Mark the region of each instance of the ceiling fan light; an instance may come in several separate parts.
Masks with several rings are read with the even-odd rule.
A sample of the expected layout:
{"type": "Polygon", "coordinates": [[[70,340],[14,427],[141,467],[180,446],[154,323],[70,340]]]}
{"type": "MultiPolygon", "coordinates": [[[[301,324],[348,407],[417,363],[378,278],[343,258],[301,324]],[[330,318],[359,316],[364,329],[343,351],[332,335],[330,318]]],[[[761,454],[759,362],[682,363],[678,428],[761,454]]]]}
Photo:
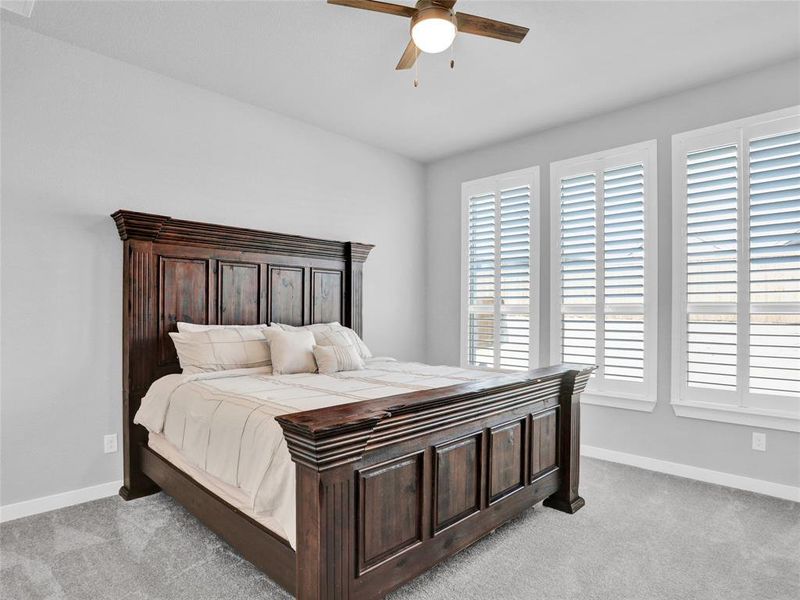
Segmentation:
{"type": "MultiPolygon", "coordinates": [[[[456,33],[456,27],[449,12],[440,9],[434,11],[438,14],[427,15],[421,14],[419,19],[412,22],[411,35],[415,45],[422,51],[426,53],[439,53],[452,46],[456,33]]],[[[431,9],[430,13],[435,12],[431,9]]]]}

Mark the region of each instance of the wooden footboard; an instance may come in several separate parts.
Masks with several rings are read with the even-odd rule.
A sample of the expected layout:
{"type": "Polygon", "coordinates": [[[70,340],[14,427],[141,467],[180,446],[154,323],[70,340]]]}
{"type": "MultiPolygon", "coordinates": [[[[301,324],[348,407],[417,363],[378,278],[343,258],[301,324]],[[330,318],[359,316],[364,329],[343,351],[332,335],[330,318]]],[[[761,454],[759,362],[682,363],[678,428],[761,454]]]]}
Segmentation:
{"type": "Polygon", "coordinates": [[[579,495],[579,397],[593,369],[582,365],[562,365],[532,371],[511,381],[496,379],[288,415],[278,418],[297,468],[297,596],[299,600],[378,598],[493,531],[504,522],[544,499],[546,505],[572,514],[585,503],[579,495]]]}

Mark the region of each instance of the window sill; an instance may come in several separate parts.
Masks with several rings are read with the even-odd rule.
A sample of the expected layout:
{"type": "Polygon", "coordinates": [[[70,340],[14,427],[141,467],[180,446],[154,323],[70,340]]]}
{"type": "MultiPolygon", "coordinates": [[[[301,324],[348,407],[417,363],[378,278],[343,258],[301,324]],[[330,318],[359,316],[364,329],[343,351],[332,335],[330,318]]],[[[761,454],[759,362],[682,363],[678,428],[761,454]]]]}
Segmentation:
{"type": "Polygon", "coordinates": [[[591,405],[610,407],[649,413],[653,412],[656,404],[656,400],[636,395],[605,392],[589,391],[584,391],[581,395],[581,403],[591,405]]]}
{"type": "Polygon", "coordinates": [[[796,432],[800,432],[800,414],[792,411],[777,411],[742,407],[738,406],[690,401],[682,401],[673,400],[671,404],[676,416],[721,422],[762,428],[796,432]]]}

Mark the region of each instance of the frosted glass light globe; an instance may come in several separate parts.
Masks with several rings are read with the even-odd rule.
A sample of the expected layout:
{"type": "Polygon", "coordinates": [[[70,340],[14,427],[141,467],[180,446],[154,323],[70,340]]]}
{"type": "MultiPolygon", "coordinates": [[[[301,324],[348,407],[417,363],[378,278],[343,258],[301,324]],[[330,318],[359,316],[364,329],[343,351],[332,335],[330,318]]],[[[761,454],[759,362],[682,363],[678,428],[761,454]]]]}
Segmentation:
{"type": "Polygon", "coordinates": [[[414,24],[411,31],[411,35],[415,45],[423,52],[428,53],[439,53],[450,47],[454,40],[456,33],[456,26],[450,19],[438,18],[429,18],[420,20],[414,24]]]}

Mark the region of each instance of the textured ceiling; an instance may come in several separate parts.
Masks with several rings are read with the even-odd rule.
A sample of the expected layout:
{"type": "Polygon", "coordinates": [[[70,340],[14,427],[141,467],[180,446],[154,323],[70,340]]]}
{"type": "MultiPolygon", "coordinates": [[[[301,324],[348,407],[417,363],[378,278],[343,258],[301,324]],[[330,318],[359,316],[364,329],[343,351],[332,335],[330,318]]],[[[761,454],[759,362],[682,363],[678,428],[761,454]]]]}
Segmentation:
{"type": "Polygon", "coordinates": [[[413,72],[395,72],[394,67],[408,40],[408,20],[400,17],[328,5],[321,1],[251,2],[181,2],[109,1],[83,2],[37,0],[30,20],[4,11],[2,19],[94,51],[420,160],[426,161],[614,109],[791,58],[800,54],[800,2],[629,2],[460,1],[457,9],[531,27],[531,31],[521,46],[462,34],[455,43],[456,70],[448,69],[449,54],[422,56],[420,63],[421,87],[412,87],[413,72]]]}

